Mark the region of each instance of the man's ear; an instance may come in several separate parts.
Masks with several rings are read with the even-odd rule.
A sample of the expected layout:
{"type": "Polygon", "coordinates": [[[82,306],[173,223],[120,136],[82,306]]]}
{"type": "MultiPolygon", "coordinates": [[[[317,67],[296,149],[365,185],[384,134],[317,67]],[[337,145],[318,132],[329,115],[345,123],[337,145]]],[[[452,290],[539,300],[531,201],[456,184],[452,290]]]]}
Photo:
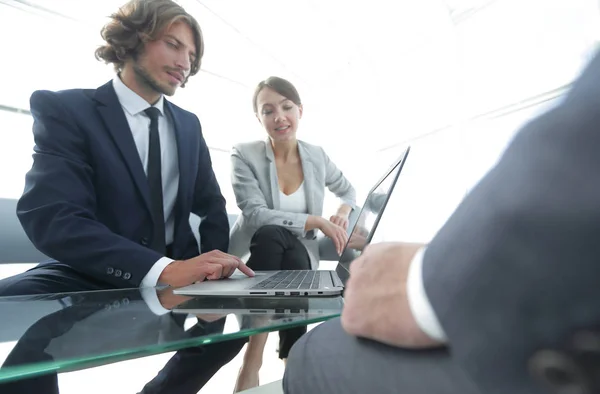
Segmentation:
{"type": "Polygon", "coordinates": [[[299,108],[299,119],[301,119],[303,114],[303,106],[302,104],[298,106],[299,108]]]}

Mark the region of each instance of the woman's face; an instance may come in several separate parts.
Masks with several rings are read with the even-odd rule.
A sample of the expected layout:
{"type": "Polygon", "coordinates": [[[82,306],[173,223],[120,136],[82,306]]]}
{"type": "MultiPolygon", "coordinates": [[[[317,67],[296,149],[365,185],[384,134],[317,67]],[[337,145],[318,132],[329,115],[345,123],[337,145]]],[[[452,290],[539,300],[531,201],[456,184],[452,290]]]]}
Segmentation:
{"type": "Polygon", "coordinates": [[[270,88],[266,87],[259,92],[257,99],[257,112],[256,116],[274,142],[280,142],[294,140],[296,139],[296,133],[299,119],[302,117],[302,106],[298,106],[293,102],[270,88]]]}

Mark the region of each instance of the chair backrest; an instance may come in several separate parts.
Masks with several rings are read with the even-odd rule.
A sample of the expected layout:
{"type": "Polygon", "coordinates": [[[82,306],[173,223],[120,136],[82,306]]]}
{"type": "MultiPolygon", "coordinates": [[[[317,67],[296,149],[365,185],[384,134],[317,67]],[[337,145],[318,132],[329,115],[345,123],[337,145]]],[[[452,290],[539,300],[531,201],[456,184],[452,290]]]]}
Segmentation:
{"type": "Polygon", "coordinates": [[[0,264],[21,263],[36,263],[49,258],[37,250],[33,245],[25,233],[16,215],[16,209],[17,199],[12,199],[0,198],[0,264]]]}
{"type": "MultiPolygon", "coordinates": [[[[190,218],[190,223],[192,230],[193,233],[199,245],[200,245],[199,225],[201,220],[200,219],[197,215],[191,213],[190,218]]],[[[228,216],[230,230],[238,218],[238,214],[233,214],[229,213],[228,216]]]]}

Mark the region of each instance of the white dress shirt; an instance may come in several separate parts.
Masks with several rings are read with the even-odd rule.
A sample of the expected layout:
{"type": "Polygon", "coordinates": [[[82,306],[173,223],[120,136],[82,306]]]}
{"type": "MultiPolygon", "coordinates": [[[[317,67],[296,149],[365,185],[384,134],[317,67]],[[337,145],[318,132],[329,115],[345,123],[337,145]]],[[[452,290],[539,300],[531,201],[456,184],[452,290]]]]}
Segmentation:
{"type": "Polygon", "coordinates": [[[423,270],[423,257],[427,247],[423,247],[417,253],[410,264],[407,281],[407,297],[411,311],[418,325],[422,331],[432,338],[441,342],[446,342],[447,338],[432,307],[425,291],[422,272],[423,270]]]}
{"type": "MultiPolygon", "coordinates": [[[[158,124],[161,149],[161,166],[166,245],[172,244],[174,237],[174,225],[175,215],[174,208],[177,196],[179,183],[179,162],[174,127],[170,118],[164,109],[164,99],[162,94],[160,98],[153,106],[160,110],[158,124]]],[[[148,161],[150,118],[143,112],[152,105],[129,88],[122,82],[117,74],[112,81],[118,99],[123,109],[131,131],[144,170],[147,175],[148,161]]],[[[155,287],[158,283],[158,279],[165,267],[174,260],[164,257],[157,261],[143,279],[140,287],[155,287]]]]}

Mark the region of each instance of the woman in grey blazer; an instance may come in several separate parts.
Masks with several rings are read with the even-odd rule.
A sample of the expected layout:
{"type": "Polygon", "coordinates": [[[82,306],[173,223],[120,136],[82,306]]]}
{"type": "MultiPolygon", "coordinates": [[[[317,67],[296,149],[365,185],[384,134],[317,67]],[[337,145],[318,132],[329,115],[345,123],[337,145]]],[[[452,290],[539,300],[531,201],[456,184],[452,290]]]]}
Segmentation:
{"type": "MultiPolygon", "coordinates": [[[[333,241],[338,253],[342,252],[347,239],[348,217],[355,204],[355,190],[343,174],[329,158],[322,148],[296,139],[296,132],[303,109],[298,92],[289,81],[276,77],[271,77],[257,85],[253,99],[253,110],[269,136],[267,140],[234,145],[232,156],[232,183],[238,207],[243,211],[231,229],[229,253],[244,258],[249,254],[247,265],[255,270],[274,270],[317,269],[319,261],[319,250],[316,232],[320,230],[333,241]],[[323,217],[323,204],[326,187],[342,201],[338,211],[328,219],[323,217]]],[[[267,335],[261,334],[250,338],[236,387],[236,392],[258,385],[258,372],[262,363],[262,355],[267,335]]],[[[280,331],[279,357],[285,360],[288,352],[295,341],[306,332],[306,326],[280,331]]]]}

